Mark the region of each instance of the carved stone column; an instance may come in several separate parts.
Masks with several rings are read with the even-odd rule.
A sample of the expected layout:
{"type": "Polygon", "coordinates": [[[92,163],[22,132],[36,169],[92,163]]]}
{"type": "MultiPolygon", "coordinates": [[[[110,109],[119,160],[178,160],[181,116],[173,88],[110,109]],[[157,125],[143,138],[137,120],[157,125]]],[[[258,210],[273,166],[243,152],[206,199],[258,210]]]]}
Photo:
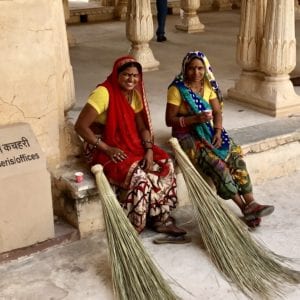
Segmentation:
{"type": "Polygon", "coordinates": [[[132,42],[131,46],[130,53],[142,66],[144,71],[154,70],[158,69],[159,63],[154,57],[152,51],[149,46],[149,42],[153,37],[154,32],[153,29],[153,21],[152,17],[150,0],[128,0],[128,9],[126,17],[126,34],[127,38],[132,42]]]}
{"type": "Polygon", "coordinates": [[[261,46],[263,35],[263,33],[267,0],[242,0],[241,5],[240,30],[237,39],[236,59],[242,70],[239,80],[235,83],[235,87],[228,90],[228,96],[234,99],[242,102],[246,102],[249,96],[256,91],[258,82],[258,77],[262,76],[259,71],[259,65],[261,46]]]}
{"type": "Polygon", "coordinates": [[[260,70],[266,74],[261,90],[265,99],[266,104],[271,107],[275,115],[286,115],[300,110],[300,97],[295,93],[294,88],[289,78],[289,73],[296,67],[296,50],[295,27],[295,14],[293,1],[279,0],[268,1],[266,16],[266,23],[262,45],[260,61],[260,70]]]}
{"type": "Polygon", "coordinates": [[[238,63],[242,66],[243,70],[241,76],[235,85],[235,87],[228,90],[229,97],[244,103],[253,108],[264,113],[274,116],[281,116],[296,112],[300,107],[300,97],[296,95],[288,74],[294,69],[296,60],[296,49],[294,19],[294,2],[290,1],[280,0],[267,1],[267,5],[259,0],[245,1],[242,1],[241,22],[241,31],[238,39],[237,54],[238,63]],[[254,12],[259,10],[258,19],[253,21],[254,12]],[[258,23],[263,22],[263,27],[258,23]],[[257,24],[255,30],[253,24],[257,24]]]}
{"type": "MultiPolygon", "coordinates": [[[[121,21],[125,21],[126,19],[127,8],[128,4],[128,0],[119,0],[116,7],[116,13],[117,19],[118,17],[121,21]]],[[[140,1],[143,2],[145,1],[140,1]]]]}
{"type": "Polygon", "coordinates": [[[205,27],[200,21],[197,11],[200,7],[200,0],[181,0],[180,3],[180,8],[184,11],[180,24],[175,25],[176,29],[184,31],[186,31],[189,33],[201,32],[204,31],[204,27],[205,27]]]}
{"type": "Polygon", "coordinates": [[[231,10],[232,8],[232,0],[215,0],[212,5],[214,9],[221,10],[231,10]]]}
{"type": "Polygon", "coordinates": [[[259,66],[259,61],[261,46],[261,41],[263,37],[263,33],[265,14],[267,0],[250,0],[242,2],[241,10],[240,25],[240,30],[237,41],[237,61],[244,71],[256,71],[259,66]]]}

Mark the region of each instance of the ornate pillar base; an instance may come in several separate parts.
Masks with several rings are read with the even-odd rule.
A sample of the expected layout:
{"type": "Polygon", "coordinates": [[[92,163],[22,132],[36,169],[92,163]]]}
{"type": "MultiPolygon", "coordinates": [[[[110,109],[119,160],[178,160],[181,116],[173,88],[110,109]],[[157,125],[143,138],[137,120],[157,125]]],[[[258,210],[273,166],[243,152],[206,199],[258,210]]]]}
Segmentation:
{"type": "Polygon", "coordinates": [[[286,116],[297,113],[300,113],[300,97],[295,92],[291,81],[290,80],[288,75],[277,76],[275,77],[265,76],[261,73],[244,71],[241,75],[239,80],[236,82],[235,87],[228,90],[228,97],[253,109],[262,113],[276,117],[286,116]]]}
{"type": "Polygon", "coordinates": [[[160,64],[154,57],[152,50],[150,48],[148,43],[138,44],[136,44],[132,43],[131,48],[129,54],[133,56],[142,66],[144,72],[158,70],[158,68],[160,64]]]}
{"type": "Polygon", "coordinates": [[[197,14],[195,13],[191,14],[187,13],[185,13],[184,12],[183,17],[181,20],[181,24],[177,24],[176,23],[175,28],[182,31],[187,31],[185,32],[190,33],[203,32],[205,27],[204,24],[201,23],[197,14]]]}

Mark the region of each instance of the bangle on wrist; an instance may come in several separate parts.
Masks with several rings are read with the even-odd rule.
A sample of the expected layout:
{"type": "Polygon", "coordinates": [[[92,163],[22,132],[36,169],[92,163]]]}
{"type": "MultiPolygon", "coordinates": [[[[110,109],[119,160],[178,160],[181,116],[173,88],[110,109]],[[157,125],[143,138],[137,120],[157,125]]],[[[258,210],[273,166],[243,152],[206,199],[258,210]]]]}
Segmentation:
{"type": "Polygon", "coordinates": [[[143,140],[142,143],[144,147],[145,149],[146,147],[145,146],[148,144],[150,144],[152,149],[153,143],[151,140],[143,140]]]}
{"type": "Polygon", "coordinates": [[[185,120],[185,119],[182,115],[180,118],[179,116],[179,121],[180,127],[186,127],[185,120]]]}
{"type": "Polygon", "coordinates": [[[222,130],[222,127],[214,127],[215,130],[219,129],[217,130],[222,130]]]}
{"type": "Polygon", "coordinates": [[[101,138],[102,137],[98,136],[94,145],[94,149],[96,149],[100,143],[101,139],[101,138]]]}

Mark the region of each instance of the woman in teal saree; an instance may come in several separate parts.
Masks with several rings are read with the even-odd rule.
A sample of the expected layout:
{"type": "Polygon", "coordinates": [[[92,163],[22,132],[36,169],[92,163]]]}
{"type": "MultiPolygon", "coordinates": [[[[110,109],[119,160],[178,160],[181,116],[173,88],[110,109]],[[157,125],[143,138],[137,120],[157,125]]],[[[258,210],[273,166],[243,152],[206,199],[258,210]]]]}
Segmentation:
{"type": "Polygon", "coordinates": [[[168,94],[166,114],[166,125],[172,127],[172,136],[177,138],[181,146],[197,169],[212,179],[219,196],[224,199],[231,199],[237,204],[244,216],[244,218],[250,227],[255,227],[259,225],[262,217],[271,214],[274,210],[274,206],[258,204],[254,199],[251,181],[245,162],[242,157],[241,147],[235,144],[233,140],[229,137],[222,125],[222,96],[217,83],[212,72],[212,69],[206,56],[200,51],[190,52],[183,58],[181,73],[175,77],[168,89],[168,94]]]}

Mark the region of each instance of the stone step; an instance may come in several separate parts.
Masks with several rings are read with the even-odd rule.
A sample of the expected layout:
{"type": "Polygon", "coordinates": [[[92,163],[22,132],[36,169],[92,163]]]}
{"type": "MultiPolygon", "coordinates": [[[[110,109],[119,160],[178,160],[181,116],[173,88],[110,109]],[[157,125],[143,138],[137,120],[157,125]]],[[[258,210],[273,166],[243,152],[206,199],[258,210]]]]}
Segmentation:
{"type": "Polygon", "coordinates": [[[71,242],[79,240],[80,236],[78,230],[66,222],[62,218],[55,217],[54,222],[54,226],[55,234],[54,238],[38,243],[25,247],[12,250],[6,252],[0,253],[0,264],[6,262],[17,259],[24,256],[29,256],[33,254],[44,250],[54,246],[71,242]]]}

